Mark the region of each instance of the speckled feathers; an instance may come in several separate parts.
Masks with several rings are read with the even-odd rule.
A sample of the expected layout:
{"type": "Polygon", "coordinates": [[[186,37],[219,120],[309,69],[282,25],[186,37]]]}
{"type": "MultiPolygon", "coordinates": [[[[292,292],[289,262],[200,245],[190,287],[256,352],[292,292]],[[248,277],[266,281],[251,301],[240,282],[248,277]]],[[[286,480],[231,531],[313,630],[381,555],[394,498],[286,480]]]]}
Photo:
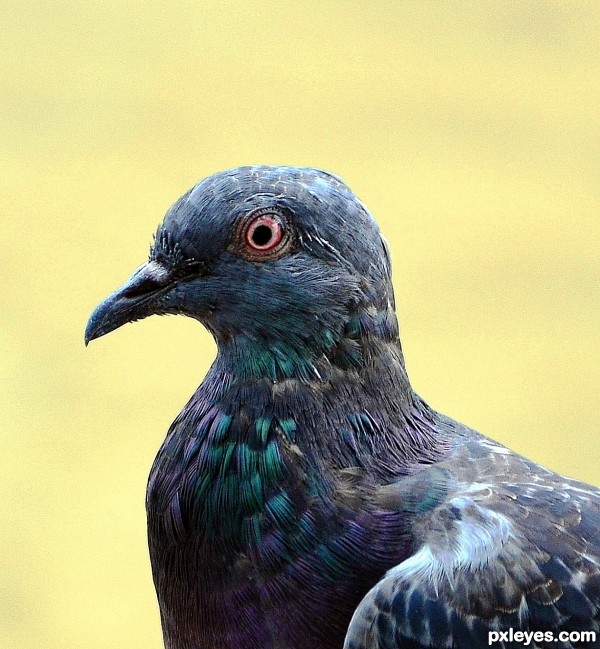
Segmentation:
{"type": "Polygon", "coordinates": [[[166,649],[469,649],[487,644],[488,632],[513,628],[531,631],[587,631],[598,633],[595,644],[530,642],[530,647],[600,647],[600,491],[555,475],[430,408],[410,387],[399,338],[387,247],[371,214],[338,177],[315,169],[258,166],[228,170],[201,181],[173,205],[157,232],[148,262],[94,311],[86,328],[86,343],[134,320],[156,314],[183,314],[201,321],[214,335],[219,352],[208,374],[170,428],[151,470],[147,494],[149,547],[166,649]],[[256,242],[249,234],[263,228],[256,242]]]}

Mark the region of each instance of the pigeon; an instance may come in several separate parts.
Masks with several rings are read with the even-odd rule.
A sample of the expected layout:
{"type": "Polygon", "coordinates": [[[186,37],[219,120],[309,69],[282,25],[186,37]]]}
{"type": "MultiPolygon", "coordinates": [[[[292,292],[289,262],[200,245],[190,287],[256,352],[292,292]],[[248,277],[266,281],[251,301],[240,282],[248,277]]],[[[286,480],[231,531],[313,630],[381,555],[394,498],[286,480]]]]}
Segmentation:
{"type": "Polygon", "coordinates": [[[155,314],[183,314],[202,322],[217,342],[217,357],[197,390],[172,424],[152,466],[147,487],[148,542],[166,649],[471,649],[479,647],[600,647],[600,490],[549,471],[430,407],[412,388],[406,372],[395,309],[388,247],[368,209],[339,177],[317,169],[280,166],[248,166],[220,172],[201,180],[169,209],[154,238],[148,261],[92,312],[85,333],[85,344],[130,322],[155,314]]]}

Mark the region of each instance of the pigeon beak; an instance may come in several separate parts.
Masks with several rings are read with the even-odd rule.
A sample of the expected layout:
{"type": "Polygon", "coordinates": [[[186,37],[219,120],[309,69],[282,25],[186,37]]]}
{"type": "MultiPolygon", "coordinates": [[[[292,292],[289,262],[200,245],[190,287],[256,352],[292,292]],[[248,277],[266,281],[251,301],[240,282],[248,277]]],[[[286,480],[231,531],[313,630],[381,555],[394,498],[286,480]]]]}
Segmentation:
{"type": "Polygon", "coordinates": [[[84,338],[86,346],[91,341],[115,330],[128,322],[135,321],[160,312],[158,300],[172,284],[173,277],[169,270],[156,261],[151,261],[138,268],[128,280],[117,290],[96,307],[87,324],[84,338]]]}

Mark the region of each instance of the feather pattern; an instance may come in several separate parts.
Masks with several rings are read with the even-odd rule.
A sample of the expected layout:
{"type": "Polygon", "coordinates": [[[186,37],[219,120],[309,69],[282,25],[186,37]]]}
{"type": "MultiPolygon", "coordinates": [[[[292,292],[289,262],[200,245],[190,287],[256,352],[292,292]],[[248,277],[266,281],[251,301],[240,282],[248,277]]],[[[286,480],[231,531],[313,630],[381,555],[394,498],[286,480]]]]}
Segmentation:
{"type": "Polygon", "coordinates": [[[368,210],[336,175],[314,169],[256,166],[225,171],[202,180],[172,206],[157,232],[148,263],[94,310],[86,330],[86,342],[151,314],[183,314],[202,321],[217,341],[218,355],[206,377],[170,428],[150,473],[146,498],[150,555],[166,649],[467,649],[488,646],[492,633],[498,647],[522,646],[508,632],[528,633],[528,647],[600,647],[600,490],[550,472],[430,408],[411,388],[405,367],[395,310],[389,250],[368,210]],[[595,641],[575,640],[574,632],[597,633],[595,641]],[[260,242],[251,239],[260,224],[260,242]]]}
{"type": "MultiPolygon", "coordinates": [[[[415,550],[407,559],[391,569],[365,597],[354,614],[345,642],[345,649],[397,647],[471,647],[489,645],[489,631],[522,630],[532,634],[531,647],[557,646],[544,634],[588,630],[598,635],[600,612],[600,494],[586,485],[557,476],[489,441],[474,435],[474,439],[451,454],[449,458],[413,477],[428,481],[427,472],[443,470],[448,493],[427,514],[414,519],[410,536],[415,541],[415,550]]],[[[387,507],[402,509],[406,501],[405,489],[412,486],[400,482],[385,487],[383,497],[387,507]]],[[[585,646],[563,641],[562,647],[585,646]]],[[[510,646],[508,642],[498,640],[498,646],[510,646]]],[[[599,646],[588,641],[586,646],[599,646]]]]}

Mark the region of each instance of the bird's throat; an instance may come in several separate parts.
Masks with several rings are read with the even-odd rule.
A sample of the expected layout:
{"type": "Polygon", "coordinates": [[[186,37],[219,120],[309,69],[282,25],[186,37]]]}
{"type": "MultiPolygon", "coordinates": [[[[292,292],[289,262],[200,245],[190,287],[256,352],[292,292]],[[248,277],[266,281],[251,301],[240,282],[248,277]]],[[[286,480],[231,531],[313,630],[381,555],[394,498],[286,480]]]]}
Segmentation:
{"type": "Polygon", "coordinates": [[[243,332],[223,335],[215,334],[219,351],[214,369],[233,381],[264,378],[274,382],[290,379],[297,379],[305,383],[323,383],[329,380],[330,375],[341,372],[354,373],[369,369],[369,364],[390,345],[400,351],[393,360],[395,365],[399,363],[402,375],[396,378],[400,382],[408,384],[399,340],[397,319],[389,301],[384,307],[364,306],[348,314],[343,322],[334,325],[325,317],[320,321],[306,322],[299,334],[297,325],[282,333],[279,328],[265,326],[252,334],[243,332]]]}

